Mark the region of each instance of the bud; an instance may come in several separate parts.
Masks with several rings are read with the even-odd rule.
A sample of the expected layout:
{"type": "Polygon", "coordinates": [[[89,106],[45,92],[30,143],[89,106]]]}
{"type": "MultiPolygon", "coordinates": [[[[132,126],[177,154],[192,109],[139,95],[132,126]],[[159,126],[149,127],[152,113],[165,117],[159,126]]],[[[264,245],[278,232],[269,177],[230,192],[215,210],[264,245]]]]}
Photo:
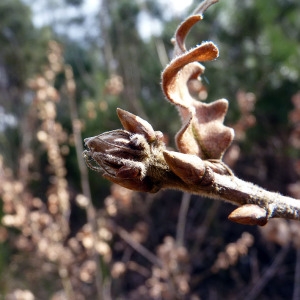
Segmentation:
{"type": "Polygon", "coordinates": [[[157,154],[162,153],[165,148],[163,141],[163,136],[161,132],[153,130],[152,126],[146,121],[135,115],[123,110],[119,109],[117,111],[120,120],[125,129],[120,129],[106,132],[97,136],[91,137],[84,140],[87,150],[83,151],[83,156],[88,166],[93,170],[101,173],[103,177],[122,186],[132,190],[148,192],[157,192],[161,187],[161,180],[156,178],[161,174],[151,165],[156,164],[163,168],[167,168],[162,155],[157,154]]]}
{"type": "MultiPolygon", "coordinates": [[[[181,153],[172,151],[164,151],[164,157],[171,170],[179,177],[185,182],[189,184],[199,184],[203,181],[203,177],[206,171],[206,167],[204,161],[200,158],[194,155],[186,154],[181,153]]],[[[213,179],[211,178],[209,182],[213,179]]]]}
{"type": "Polygon", "coordinates": [[[143,160],[149,155],[150,147],[145,138],[141,135],[131,133],[125,130],[113,130],[115,131],[106,132],[97,136],[85,139],[84,142],[88,149],[84,153],[84,157],[89,167],[101,173],[106,173],[111,176],[125,179],[132,178],[137,178],[141,180],[146,176],[146,169],[143,160]],[[97,165],[96,167],[90,163],[92,159],[97,165]]]}
{"type": "Polygon", "coordinates": [[[254,204],[246,204],[240,207],[239,207],[232,212],[231,213],[228,217],[228,219],[232,221],[240,224],[249,225],[257,225],[264,226],[268,221],[267,213],[266,210],[254,204]]]}

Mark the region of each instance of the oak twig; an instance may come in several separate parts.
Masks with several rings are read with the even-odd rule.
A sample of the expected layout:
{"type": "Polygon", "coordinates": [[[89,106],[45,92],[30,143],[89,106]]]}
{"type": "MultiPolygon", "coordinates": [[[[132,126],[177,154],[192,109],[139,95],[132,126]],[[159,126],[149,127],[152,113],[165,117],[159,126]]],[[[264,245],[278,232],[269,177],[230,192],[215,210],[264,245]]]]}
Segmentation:
{"type": "Polygon", "coordinates": [[[83,152],[84,159],[90,168],[102,174],[106,179],[130,189],[152,193],[164,188],[181,190],[186,192],[231,202],[239,207],[229,215],[229,219],[239,223],[253,225],[265,225],[270,218],[282,218],[300,220],[300,201],[277,193],[271,192],[236,177],[230,169],[222,160],[223,155],[231,143],[234,137],[234,130],[223,124],[228,107],[228,100],[220,99],[208,104],[197,100],[193,95],[201,90],[202,86],[200,75],[206,70],[199,62],[210,61],[218,57],[218,47],[212,42],[205,42],[190,50],[186,50],[185,39],[190,30],[195,24],[203,19],[202,13],[218,0],[206,0],[201,3],[194,15],[190,16],[179,25],[173,38],[174,50],[174,57],[162,73],[162,88],[167,100],[177,107],[182,121],[182,126],[175,138],[177,147],[179,152],[168,151],[163,141],[163,134],[159,131],[155,131],[149,123],[141,118],[121,109],[117,109],[118,116],[124,128],[103,133],[97,136],[85,139],[87,150],[83,152]],[[191,82],[196,83],[194,90],[191,90],[191,82]]]}
{"type": "Polygon", "coordinates": [[[145,128],[151,125],[145,121],[125,111],[118,109],[118,114],[128,122],[132,119],[133,124],[140,120],[142,125],[133,129],[136,133],[123,130],[118,130],[107,132],[95,137],[84,139],[88,150],[83,151],[86,162],[91,160],[96,164],[95,168],[89,163],[91,167],[102,173],[104,177],[127,188],[147,192],[156,192],[162,188],[177,189],[191,193],[198,194],[211,198],[227,201],[239,206],[228,218],[239,223],[265,225],[268,219],[276,217],[300,220],[300,201],[274,192],[270,192],[249,182],[243,181],[235,176],[219,161],[203,160],[196,155],[186,154],[166,150],[160,134],[152,129],[144,134],[145,128]]]}
{"type": "Polygon", "coordinates": [[[184,244],[184,238],[186,227],[186,223],[187,215],[190,204],[191,198],[191,194],[187,193],[183,193],[181,201],[181,204],[178,219],[176,233],[176,242],[177,246],[183,246],[184,244]]]}

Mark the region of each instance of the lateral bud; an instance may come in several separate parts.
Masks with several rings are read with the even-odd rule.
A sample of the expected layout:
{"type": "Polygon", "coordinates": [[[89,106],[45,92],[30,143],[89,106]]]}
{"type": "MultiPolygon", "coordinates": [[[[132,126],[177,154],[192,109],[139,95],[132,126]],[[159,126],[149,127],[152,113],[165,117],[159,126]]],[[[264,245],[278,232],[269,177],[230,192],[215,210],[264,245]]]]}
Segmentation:
{"type": "Polygon", "coordinates": [[[246,204],[240,207],[239,207],[232,212],[231,213],[228,217],[229,220],[240,224],[249,225],[258,225],[263,226],[267,223],[268,219],[266,210],[254,204],[246,204]]]}
{"type": "Polygon", "coordinates": [[[180,152],[168,151],[166,149],[163,153],[166,161],[172,171],[185,182],[188,184],[195,184],[201,182],[202,178],[206,171],[206,167],[204,161],[195,155],[179,153],[180,152]]]}

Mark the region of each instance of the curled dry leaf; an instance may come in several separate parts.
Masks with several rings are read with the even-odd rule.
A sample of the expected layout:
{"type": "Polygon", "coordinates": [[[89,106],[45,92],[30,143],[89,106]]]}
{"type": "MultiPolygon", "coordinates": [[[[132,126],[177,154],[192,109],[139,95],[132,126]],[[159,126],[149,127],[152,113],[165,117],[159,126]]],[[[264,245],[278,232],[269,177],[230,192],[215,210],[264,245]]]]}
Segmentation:
{"type": "Polygon", "coordinates": [[[213,42],[206,42],[186,52],[185,39],[192,26],[203,18],[201,15],[194,15],[186,19],[179,27],[176,32],[174,40],[174,58],[162,73],[162,88],[168,100],[177,107],[181,116],[183,125],[176,137],[176,143],[179,150],[183,153],[194,154],[204,159],[221,159],[224,152],[232,142],[234,135],[233,129],[223,125],[228,106],[227,100],[222,99],[209,104],[203,103],[193,98],[189,91],[188,85],[190,81],[201,80],[199,76],[204,72],[204,68],[199,62],[209,61],[217,58],[219,53],[217,48],[213,42]]]}

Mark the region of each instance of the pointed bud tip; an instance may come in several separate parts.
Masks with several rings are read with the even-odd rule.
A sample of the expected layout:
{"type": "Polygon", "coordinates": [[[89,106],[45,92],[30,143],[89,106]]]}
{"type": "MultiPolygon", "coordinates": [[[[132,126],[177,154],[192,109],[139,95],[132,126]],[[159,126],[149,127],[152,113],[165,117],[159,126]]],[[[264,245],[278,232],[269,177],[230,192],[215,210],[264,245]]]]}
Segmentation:
{"type": "Polygon", "coordinates": [[[117,114],[119,118],[124,129],[129,131],[133,133],[136,133],[144,135],[148,142],[152,142],[156,139],[156,135],[154,130],[150,123],[149,123],[145,120],[127,111],[119,108],[117,108],[117,114]]]}
{"type": "Polygon", "coordinates": [[[86,145],[90,144],[88,143],[95,137],[89,137],[84,139],[84,144],[86,145]]]}

